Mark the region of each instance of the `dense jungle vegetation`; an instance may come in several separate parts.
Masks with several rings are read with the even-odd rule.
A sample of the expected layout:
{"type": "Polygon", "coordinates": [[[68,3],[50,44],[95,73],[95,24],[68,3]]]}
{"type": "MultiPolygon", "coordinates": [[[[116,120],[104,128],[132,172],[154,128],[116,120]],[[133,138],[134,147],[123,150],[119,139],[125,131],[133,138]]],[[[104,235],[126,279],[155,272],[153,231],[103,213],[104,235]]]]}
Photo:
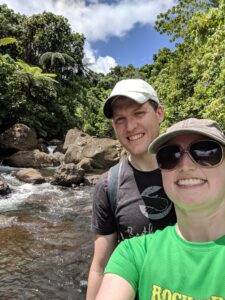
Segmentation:
{"type": "Polygon", "coordinates": [[[153,63],[136,68],[132,65],[126,67],[116,66],[106,75],[93,72],[84,63],[84,49],[85,35],[72,31],[67,19],[49,12],[45,12],[28,17],[16,13],[5,5],[0,5],[0,133],[10,127],[17,122],[23,123],[36,130],[39,137],[50,138],[62,138],[69,128],[76,127],[92,135],[102,136],[112,136],[112,129],[109,121],[105,119],[102,113],[102,106],[108,94],[118,80],[126,78],[143,78],[154,86],[166,111],[166,119],[163,123],[162,130],[169,125],[184,118],[194,116],[202,118],[209,117],[218,121],[225,131],[225,5],[224,0],[207,1],[203,0],[179,0],[178,5],[158,16],[155,25],[156,30],[171,37],[171,41],[176,41],[176,48],[172,51],[167,48],[161,49],[154,57],[153,63]]]}

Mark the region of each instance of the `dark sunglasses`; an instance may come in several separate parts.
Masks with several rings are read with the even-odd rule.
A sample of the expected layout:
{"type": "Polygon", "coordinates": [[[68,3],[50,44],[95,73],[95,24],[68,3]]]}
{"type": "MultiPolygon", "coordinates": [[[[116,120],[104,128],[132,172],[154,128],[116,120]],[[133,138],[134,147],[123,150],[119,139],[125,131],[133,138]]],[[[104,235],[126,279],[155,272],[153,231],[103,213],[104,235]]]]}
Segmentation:
{"type": "Polygon", "coordinates": [[[179,145],[173,144],[165,145],[159,149],[156,155],[157,162],[160,169],[171,170],[177,167],[184,153],[187,153],[192,160],[192,161],[196,163],[202,167],[215,167],[220,164],[223,160],[223,147],[217,142],[213,140],[200,140],[202,141],[193,142],[186,150],[182,149],[179,145]]]}

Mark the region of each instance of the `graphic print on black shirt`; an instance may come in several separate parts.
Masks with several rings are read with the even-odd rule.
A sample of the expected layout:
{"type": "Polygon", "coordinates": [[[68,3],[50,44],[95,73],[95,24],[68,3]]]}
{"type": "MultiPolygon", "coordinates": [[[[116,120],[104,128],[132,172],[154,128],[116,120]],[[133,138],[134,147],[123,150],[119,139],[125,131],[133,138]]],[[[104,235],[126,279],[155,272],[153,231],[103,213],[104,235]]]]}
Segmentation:
{"type": "Polygon", "coordinates": [[[143,215],[151,220],[158,220],[163,218],[167,216],[170,212],[172,208],[172,204],[165,195],[161,186],[152,186],[151,187],[147,187],[141,194],[142,197],[144,201],[145,205],[140,205],[140,209],[143,215]]]}
{"type": "Polygon", "coordinates": [[[162,229],[168,225],[173,225],[176,221],[175,211],[172,202],[168,198],[163,189],[162,182],[161,173],[159,169],[151,172],[151,182],[149,182],[149,176],[145,176],[150,172],[144,172],[136,170],[132,167],[133,169],[135,180],[138,188],[143,200],[143,204],[139,204],[139,208],[142,214],[147,218],[148,218],[151,225],[152,231],[153,233],[157,229],[162,229]]]}

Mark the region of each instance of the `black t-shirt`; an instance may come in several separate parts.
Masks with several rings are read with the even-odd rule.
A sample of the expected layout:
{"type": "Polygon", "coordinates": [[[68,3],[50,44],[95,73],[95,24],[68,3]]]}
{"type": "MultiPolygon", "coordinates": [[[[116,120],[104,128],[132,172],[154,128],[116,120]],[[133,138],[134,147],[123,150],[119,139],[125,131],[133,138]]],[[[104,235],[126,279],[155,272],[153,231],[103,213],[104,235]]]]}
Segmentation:
{"type": "Polygon", "coordinates": [[[171,225],[176,223],[176,216],[174,207],[172,203],[168,198],[163,188],[161,172],[159,168],[153,171],[148,172],[140,171],[136,169],[129,163],[129,164],[133,170],[134,175],[137,186],[142,197],[144,203],[142,212],[151,220],[152,226],[152,232],[156,231],[157,229],[161,229],[165,228],[168,224],[171,225]]]}
{"type": "Polygon", "coordinates": [[[107,173],[104,173],[96,185],[93,195],[93,207],[92,228],[96,234],[105,235],[110,234],[114,232],[118,232],[119,240],[153,232],[158,229],[162,229],[168,225],[172,225],[176,223],[176,217],[173,205],[164,192],[162,185],[161,173],[159,169],[149,172],[142,172],[135,169],[130,165],[127,159],[125,159],[121,162],[121,171],[119,181],[119,186],[117,204],[115,214],[111,209],[107,192],[108,187],[107,178],[107,173]]]}

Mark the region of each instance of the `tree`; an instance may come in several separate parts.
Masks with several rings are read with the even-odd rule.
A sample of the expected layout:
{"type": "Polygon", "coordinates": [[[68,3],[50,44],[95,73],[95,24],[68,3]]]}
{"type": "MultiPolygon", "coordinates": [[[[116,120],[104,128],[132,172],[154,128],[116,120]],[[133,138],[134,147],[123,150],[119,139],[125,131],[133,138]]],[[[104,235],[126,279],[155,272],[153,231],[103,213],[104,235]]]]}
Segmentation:
{"type": "Polygon", "coordinates": [[[161,33],[165,33],[172,36],[171,41],[173,41],[179,38],[185,38],[187,34],[193,16],[200,11],[207,11],[213,8],[219,7],[221,0],[214,0],[210,1],[206,0],[178,0],[178,4],[171,8],[166,13],[162,13],[157,16],[157,20],[155,24],[155,29],[161,33]]]}
{"type": "Polygon", "coordinates": [[[13,125],[17,122],[21,122],[36,130],[39,136],[45,136],[43,137],[59,134],[58,118],[59,108],[57,101],[57,92],[55,76],[54,74],[44,74],[40,68],[35,66],[31,66],[22,61],[15,61],[8,55],[2,55],[0,58],[0,104],[1,108],[0,117],[0,127],[1,131],[5,130],[13,125]]]}
{"type": "Polygon", "coordinates": [[[49,72],[53,72],[63,76],[63,74],[68,74],[68,73],[72,67],[73,70],[75,60],[69,55],[65,53],[55,52],[47,52],[43,54],[42,54],[40,58],[39,63],[45,70],[49,72]]]}
{"type": "MultiPolygon", "coordinates": [[[[22,31],[22,23],[25,17],[19,14],[14,13],[14,11],[9,9],[4,3],[3,5],[0,5],[0,38],[14,38],[18,39],[22,31]]],[[[5,48],[1,48],[1,52],[4,54],[8,54],[15,59],[18,55],[17,41],[14,43],[6,43],[8,44],[3,47],[5,48]]]]}
{"type": "MultiPolygon", "coordinates": [[[[162,129],[184,118],[191,117],[212,117],[220,123],[223,129],[225,126],[225,105],[224,101],[225,97],[223,85],[224,79],[224,53],[225,46],[224,42],[225,38],[224,34],[225,30],[225,13],[223,1],[211,1],[207,7],[193,13],[187,23],[188,25],[183,32],[183,40],[169,56],[164,60],[165,54],[159,51],[159,53],[150,69],[150,81],[155,86],[166,111],[166,120],[163,125],[162,129]],[[162,65],[162,53],[164,62],[162,65]]],[[[182,2],[188,3],[187,0],[182,2]]]]}
{"type": "Polygon", "coordinates": [[[59,53],[63,53],[71,57],[70,63],[72,64],[72,67],[76,66],[77,71],[82,68],[82,60],[84,55],[83,51],[84,41],[84,36],[77,33],[72,33],[70,26],[67,19],[61,16],[57,16],[52,13],[48,12],[43,12],[45,13],[33,15],[25,20],[23,23],[24,28],[23,33],[20,38],[21,44],[23,45],[21,54],[24,60],[30,63],[37,65],[41,56],[46,52],[59,53]]]}

